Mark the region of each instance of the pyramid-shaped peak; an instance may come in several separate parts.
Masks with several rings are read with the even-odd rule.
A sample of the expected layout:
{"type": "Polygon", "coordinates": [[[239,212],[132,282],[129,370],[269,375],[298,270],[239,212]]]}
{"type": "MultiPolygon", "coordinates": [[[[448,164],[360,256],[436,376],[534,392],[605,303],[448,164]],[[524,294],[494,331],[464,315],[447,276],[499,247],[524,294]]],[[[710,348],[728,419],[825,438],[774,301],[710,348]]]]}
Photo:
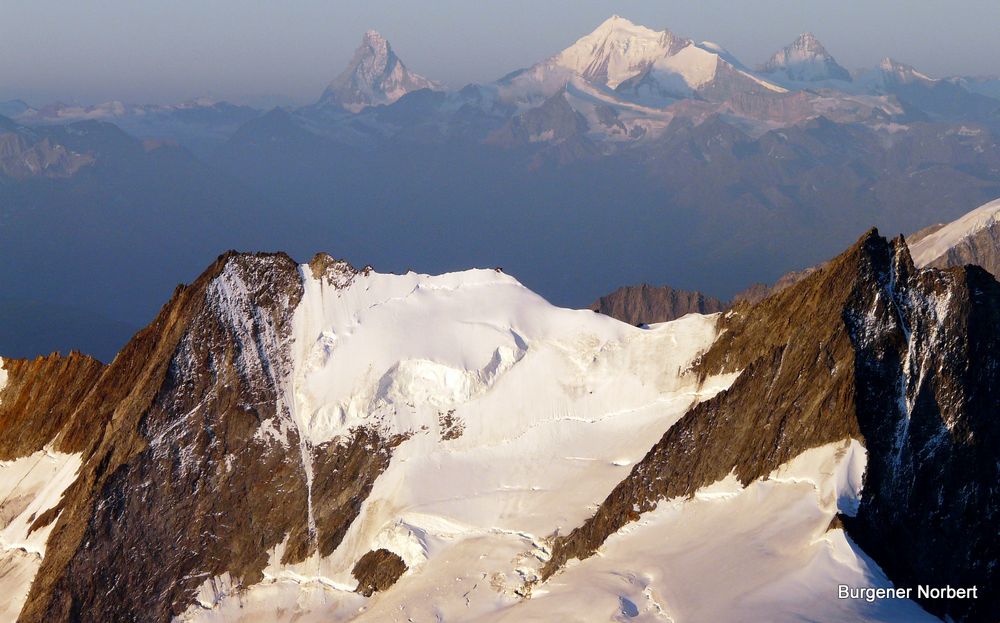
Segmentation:
{"type": "Polygon", "coordinates": [[[850,73],[835,60],[813,33],[807,32],[801,34],[791,43],[774,54],[761,69],[766,73],[784,73],[788,79],[795,81],[812,82],[832,79],[850,81],[850,73]]]}
{"type": "Polygon", "coordinates": [[[642,72],[659,59],[674,53],[691,42],[677,37],[667,30],[655,30],[635,23],[618,15],[614,15],[602,23],[593,31],[578,40],[572,45],[550,59],[551,64],[567,69],[593,82],[614,88],[622,82],[642,72]]]}
{"type": "Polygon", "coordinates": [[[347,67],[330,85],[320,100],[320,105],[335,104],[353,112],[357,112],[368,106],[392,103],[407,93],[424,88],[439,88],[438,84],[408,70],[393,50],[387,39],[376,30],[368,30],[362,37],[362,41],[347,67]]]}
{"type": "Polygon", "coordinates": [[[882,59],[879,64],[879,69],[889,72],[914,71],[914,67],[887,56],[882,59]]]}
{"type": "Polygon", "coordinates": [[[882,76],[882,80],[889,82],[903,83],[922,82],[934,82],[933,78],[919,71],[912,66],[888,57],[884,57],[880,62],[878,68],[882,76]]]}
{"type": "Polygon", "coordinates": [[[381,33],[376,30],[368,30],[363,34],[361,46],[363,48],[368,48],[375,52],[391,52],[391,46],[388,41],[381,33]]]}
{"type": "Polygon", "coordinates": [[[799,35],[792,44],[793,47],[804,50],[826,53],[826,51],[823,45],[813,33],[809,32],[806,32],[799,35]]]}

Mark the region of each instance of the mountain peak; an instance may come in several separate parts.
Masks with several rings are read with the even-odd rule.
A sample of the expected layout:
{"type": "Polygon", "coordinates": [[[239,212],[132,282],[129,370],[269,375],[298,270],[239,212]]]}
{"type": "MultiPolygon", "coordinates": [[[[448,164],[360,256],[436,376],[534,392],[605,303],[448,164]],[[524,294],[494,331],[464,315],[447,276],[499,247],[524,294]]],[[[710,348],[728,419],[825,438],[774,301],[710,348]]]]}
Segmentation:
{"type": "Polygon", "coordinates": [[[614,88],[623,82],[643,72],[657,60],[673,53],[691,42],[677,37],[668,30],[658,31],[635,23],[618,15],[613,15],[598,26],[595,30],[581,38],[551,59],[550,63],[568,69],[590,81],[614,88]]]}
{"type": "Polygon", "coordinates": [[[646,28],[636,24],[630,20],[621,16],[614,14],[601,23],[593,32],[595,33],[602,32],[606,32],[617,29],[629,29],[646,28]]]}
{"type": "Polygon", "coordinates": [[[932,82],[934,79],[918,71],[912,66],[889,57],[885,57],[879,62],[878,69],[882,76],[883,80],[903,84],[915,82],[932,82]]]}
{"type": "Polygon", "coordinates": [[[369,106],[391,104],[407,93],[424,88],[439,89],[438,84],[424,77],[409,71],[393,50],[388,40],[376,30],[369,30],[364,33],[360,44],[347,67],[329,86],[320,99],[319,105],[335,104],[356,113],[369,106]]]}
{"type": "Polygon", "coordinates": [[[829,53],[812,32],[806,32],[799,35],[794,41],[777,52],[766,62],[762,69],[765,73],[783,73],[791,80],[799,82],[810,82],[834,79],[847,81],[851,80],[849,72],[843,67],[837,63],[833,56],[829,53]]]}
{"type": "Polygon", "coordinates": [[[380,32],[374,29],[369,29],[364,34],[362,38],[363,43],[370,43],[388,46],[388,41],[380,32]]]}
{"type": "Polygon", "coordinates": [[[791,45],[793,48],[811,51],[821,54],[827,54],[826,50],[812,32],[804,32],[795,39],[791,45]]]}

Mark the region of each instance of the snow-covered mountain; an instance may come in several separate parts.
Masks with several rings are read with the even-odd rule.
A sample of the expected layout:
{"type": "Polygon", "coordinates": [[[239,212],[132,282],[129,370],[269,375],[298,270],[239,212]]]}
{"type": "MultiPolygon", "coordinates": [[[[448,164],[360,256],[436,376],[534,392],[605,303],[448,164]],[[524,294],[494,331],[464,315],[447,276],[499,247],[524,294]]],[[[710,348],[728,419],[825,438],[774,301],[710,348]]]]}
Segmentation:
{"type": "Polygon", "coordinates": [[[1000,198],[985,204],[950,223],[937,225],[919,232],[911,238],[910,245],[914,261],[919,266],[949,267],[970,264],[979,265],[995,275],[1000,275],[1000,198]]]}
{"type": "Polygon", "coordinates": [[[932,77],[911,66],[887,57],[883,59],[875,69],[863,72],[858,76],[857,83],[869,92],[875,94],[890,94],[904,106],[933,119],[974,121],[994,126],[1000,118],[1000,100],[965,89],[960,80],[950,80],[932,77]]]}
{"type": "Polygon", "coordinates": [[[908,85],[913,84],[930,85],[936,82],[935,79],[919,71],[912,66],[886,56],[879,63],[876,68],[867,74],[872,86],[879,88],[886,88],[899,85],[908,85]]]}
{"type": "Polygon", "coordinates": [[[646,104],[663,104],[671,99],[695,96],[719,101],[746,94],[786,94],[786,89],[755,75],[736,61],[733,56],[718,45],[707,42],[696,44],[692,42],[676,52],[655,60],[645,71],[619,86],[617,91],[646,104]]]}
{"type": "Polygon", "coordinates": [[[781,94],[784,89],[752,74],[729,53],[718,45],[708,42],[699,43],[677,36],[668,30],[658,31],[636,24],[616,14],[569,47],[548,59],[502,80],[501,93],[507,97],[526,99],[539,95],[548,96],[578,78],[593,86],[629,101],[662,106],[675,99],[697,96],[719,99],[737,92],[764,90],[781,94]]]}
{"type": "MultiPolygon", "coordinates": [[[[611,152],[634,143],[642,145],[658,138],[675,118],[699,122],[718,114],[754,135],[823,116],[838,122],[865,124],[882,129],[904,129],[904,123],[928,118],[998,124],[1000,101],[972,90],[991,92],[988,80],[971,90],[969,79],[934,80],[908,66],[886,59],[879,68],[862,73],[856,82],[812,34],[804,33],[755,72],[720,45],[708,41],[696,42],[665,29],[659,31],[615,15],[568,47],[527,68],[513,72],[495,82],[447,92],[442,85],[409,71],[384,36],[369,30],[346,68],[326,89],[317,103],[297,109],[285,109],[303,129],[353,147],[368,147],[395,136],[435,141],[457,136],[495,143],[493,134],[513,118],[561,96],[587,123],[581,135],[597,146],[572,150],[580,156],[611,152]]],[[[61,123],[83,119],[111,120],[141,138],[174,140],[202,155],[213,153],[221,141],[234,135],[241,125],[252,126],[262,114],[250,108],[200,100],[176,106],[135,106],[113,101],[97,106],[54,105],[24,109],[17,101],[9,104],[20,122],[30,124],[61,123]]]]}
{"type": "Polygon", "coordinates": [[[338,105],[352,112],[358,112],[367,107],[392,103],[408,93],[422,89],[441,90],[441,85],[408,70],[393,50],[388,40],[375,30],[369,30],[363,35],[361,43],[347,67],[327,88],[318,102],[319,106],[338,105]]]}
{"type": "Polygon", "coordinates": [[[812,33],[803,33],[790,44],[777,52],[763,65],[762,72],[770,74],[777,74],[788,80],[798,82],[815,82],[829,80],[851,81],[850,72],[841,66],[812,33]]]}
{"type": "Polygon", "coordinates": [[[382,274],[322,255],[303,265],[282,254],[224,254],[192,285],[179,287],[157,317],[107,367],[81,355],[0,361],[0,561],[4,616],[21,621],[337,621],[770,620],[935,621],[914,600],[838,600],[837,586],[979,585],[980,600],[922,600],[923,607],[958,620],[985,621],[998,603],[996,453],[997,424],[1000,323],[968,323],[1000,311],[1000,286],[983,271],[914,268],[902,239],[891,243],[871,233],[806,279],[754,306],[744,304],[724,315],[691,315],[643,330],[587,310],[558,309],[497,269],[444,274],[382,274]]]}
{"type": "Polygon", "coordinates": [[[667,30],[657,31],[636,24],[615,14],[600,25],[593,31],[544,63],[549,68],[561,68],[580,76],[589,81],[612,89],[646,70],[657,60],[676,53],[690,43],[667,30]]]}

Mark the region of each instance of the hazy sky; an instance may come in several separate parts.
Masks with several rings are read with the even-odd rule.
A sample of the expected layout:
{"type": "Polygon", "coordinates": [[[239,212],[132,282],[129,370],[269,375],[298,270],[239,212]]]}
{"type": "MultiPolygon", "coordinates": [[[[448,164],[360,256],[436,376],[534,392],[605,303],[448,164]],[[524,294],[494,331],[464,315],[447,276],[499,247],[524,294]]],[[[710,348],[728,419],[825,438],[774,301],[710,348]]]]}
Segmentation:
{"type": "Polygon", "coordinates": [[[591,0],[285,0],[3,0],[0,12],[0,98],[22,97],[34,104],[57,98],[87,103],[117,98],[131,102],[177,101],[201,95],[247,101],[260,96],[282,95],[301,102],[314,100],[348,60],[363,31],[373,27],[385,34],[409,68],[453,86],[493,79],[559,51],[615,12],[652,28],[668,28],[681,35],[723,44],[749,65],[757,65],[803,30],[812,30],[848,69],[872,65],[888,54],[933,75],[1000,73],[1000,1],[920,0],[634,0],[614,2],[591,0]]]}

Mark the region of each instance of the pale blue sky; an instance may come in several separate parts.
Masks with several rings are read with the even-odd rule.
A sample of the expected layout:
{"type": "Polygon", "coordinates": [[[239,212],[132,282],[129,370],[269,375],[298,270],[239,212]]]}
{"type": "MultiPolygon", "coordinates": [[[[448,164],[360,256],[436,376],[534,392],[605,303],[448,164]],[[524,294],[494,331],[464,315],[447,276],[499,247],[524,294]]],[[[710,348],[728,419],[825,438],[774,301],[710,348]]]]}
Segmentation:
{"type": "Polygon", "coordinates": [[[385,34],[411,69],[454,86],[493,79],[559,51],[615,12],[650,27],[669,28],[681,35],[722,43],[749,65],[756,65],[803,30],[813,31],[842,64],[850,68],[872,65],[888,54],[934,75],[1000,73],[1000,3],[996,1],[878,0],[633,0],[614,2],[591,0],[336,0],[289,0],[285,2],[252,0],[4,0],[0,9],[0,98],[23,97],[34,103],[58,98],[89,102],[118,99],[134,102],[175,101],[203,95],[240,100],[274,94],[310,102],[344,66],[364,30],[374,28],[385,34]]]}

